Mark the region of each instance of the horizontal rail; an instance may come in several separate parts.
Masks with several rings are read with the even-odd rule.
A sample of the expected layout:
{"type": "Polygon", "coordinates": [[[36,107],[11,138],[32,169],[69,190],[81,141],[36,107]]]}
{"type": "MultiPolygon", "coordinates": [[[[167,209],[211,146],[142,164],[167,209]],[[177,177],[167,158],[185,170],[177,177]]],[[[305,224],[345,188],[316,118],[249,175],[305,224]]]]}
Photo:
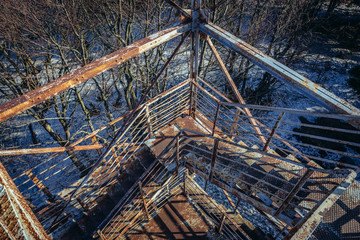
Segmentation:
{"type": "Polygon", "coordinates": [[[69,151],[79,151],[88,150],[101,149],[105,147],[102,145],[83,145],[81,146],[75,146],[61,147],[41,148],[22,149],[6,150],[0,150],[0,156],[20,155],[34,154],[51,153],[59,153],[69,151]]]}
{"type": "Polygon", "coordinates": [[[360,120],[360,116],[347,114],[341,114],[327,113],[315,112],[307,110],[289,109],[290,108],[275,107],[256,105],[244,104],[229,102],[220,102],[220,104],[233,107],[238,107],[242,108],[246,106],[250,108],[251,109],[264,110],[266,111],[291,113],[298,115],[304,115],[318,117],[331,118],[345,120],[350,120],[355,119],[360,120]]]}

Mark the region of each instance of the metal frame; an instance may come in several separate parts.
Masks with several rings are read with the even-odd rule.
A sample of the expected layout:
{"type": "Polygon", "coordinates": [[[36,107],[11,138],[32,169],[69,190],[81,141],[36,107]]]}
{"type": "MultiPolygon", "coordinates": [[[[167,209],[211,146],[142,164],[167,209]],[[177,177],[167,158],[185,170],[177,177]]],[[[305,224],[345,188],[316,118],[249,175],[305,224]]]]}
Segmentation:
{"type": "MultiPolygon", "coordinates": [[[[257,65],[279,79],[289,83],[300,91],[306,94],[320,103],[324,105],[328,106],[341,113],[360,116],[360,110],[317,84],[304,77],[298,73],[272,58],[221,28],[211,23],[204,23],[199,26],[201,31],[217,40],[217,41],[226,46],[243,55],[256,65],[257,65]]],[[[360,123],[356,121],[354,124],[357,128],[360,128],[360,123]]]]}
{"type": "MultiPolygon", "coordinates": [[[[64,91],[80,84],[91,78],[100,74],[134,57],[178,36],[183,35],[182,41],[152,83],[146,93],[132,112],[121,118],[114,120],[110,125],[127,118],[111,143],[107,146],[105,151],[101,152],[103,145],[99,145],[96,134],[100,129],[86,137],[81,139],[67,147],[9,150],[0,150],[0,156],[32,154],[39,153],[57,153],[53,156],[66,151],[98,150],[99,158],[71,195],[63,209],[65,210],[75,196],[86,184],[89,179],[97,179],[93,175],[99,174],[99,165],[112,151],[116,161],[110,164],[120,164],[118,160],[122,156],[117,156],[114,147],[135,122],[140,112],[145,111],[147,128],[150,138],[155,128],[152,124],[149,102],[145,105],[145,110],[141,105],[148,93],[179,48],[187,32],[191,31],[192,47],[190,77],[190,91],[189,114],[195,119],[198,113],[196,97],[199,90],[205,90],[198,84],[199,52],[200,31],[206,35],[206,40],[220,65],[240,104],[233,104],[229,99],[227,103],[218,101],[215,119],[211,128],[213,137],[216,131],[216,125],[219,120],[219,109],[222,104],[235,107],[240,111],[234,116],[237,120],[241,112],[246,114],[259,140],[264,146],[263,151],[268,151],[272,140],[279,137],[276,133],[282,114],[271,131],[250,114],[249,108],[254,106],[246,105],[209,37],[213,38],[217,41],[239,53],[274,76],[295,87],[300,91],[323,104],[345,115],[339,118],[345,119],[356,128],[360,128],[360,110],[282,64],[266,55],[255,48],[210,22],[202,9],[200,0],[191,0],[191,11],[182,9],[170,0],[167,1],[182,14],[183,24],[162,31],[140,40],[126,47],[93,62],[75,71],[12,100],[0,106],[0,123],[21,113],[30,108],[51,98],[64,91]],[[82,141],[90,138],[94,145],[80,146],[75,146],[82,141]],[[262,128],[270,133],[267,141],[260,129],[262,128]]],[[[1,163],[0,164],[0,182],[5,188],[25,236],[28,239],[49,239],[45,231],[1,163]]],[[[310,217],[303,220],[287,235],[308,234],[315,228],[313,227],[322,219],[318,217],[339,197],[330,192],[328,197],[311,212],[310,217]]],[[[214,148],[210,177],[204,176],[208,181],[216,184],[246,200],[253,201],[245,195],[231,188],[225,186],[213,178],[217,147],[214,148]]],[[[288,196],[284,204],[288,204],[296,192],[307,179],[309,175],[304,175],[303,178],[288,196]]],[[[284,221],[290,220],[281,215],[279,211],[287,207],[283,205],[277,212],[262,205],[262,210],[268,210],[284,221]]],[[[48,196],[48,189],[34,176],[38,186],[48,196]]],[[[179,139],[177,139],[177,169],[179,169],[179,139]]],[[[222,218],[219,231],[222,232],[222,224],[225,220],[225,213],[222,218]]],[[[301,153],[290,144],[285,142],[291,148],[296,152],[301,153]]],[[[318,169],[316,165],[312,164],[308,169],[318,169]]],[[[147,213],[147,205],[143,197],[143,204],[147,213]]],[[[198,170],[187,167],[202,175],[198,170]]],[[[350,182],[353,174],[345,181],[350,182]]],[[[130,143],[125,147],[133,147],[130,143]]],[[[111,183],[111,178],[106,184],[111,183]]],[[[89,203],[83,203],[85,207],[89,203]]],[[[157,123],[164,119],[160,119],[157,123]]]]}

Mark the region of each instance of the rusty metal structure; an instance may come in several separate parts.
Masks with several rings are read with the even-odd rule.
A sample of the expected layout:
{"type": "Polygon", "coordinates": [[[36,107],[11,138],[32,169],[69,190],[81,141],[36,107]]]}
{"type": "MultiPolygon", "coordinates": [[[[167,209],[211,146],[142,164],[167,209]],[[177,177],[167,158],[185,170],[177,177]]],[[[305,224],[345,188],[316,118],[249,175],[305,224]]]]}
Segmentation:
{"type": "Polygon", "coordinates": [[[42,161],[19,174],[11,177],[0,162],[0,202],[1,206],[0,229],[1,239],[63,239],[77,231],[97,239],[145,239],[168,238],[183,239],[187,237],[215,239],[348,239],[360,237],[360,222],[357,212],[360,205],[359,184],[357,180],[359,153],[347,149],[360,147],[356,140],[360,134],[360,110],[209,21],[200,1],[192,1],[192,10],[183,10],[173,2],[167,1],[182,14],[181,24],[152,35],[91,63],[73,72],[0,106],[0,123],[48,99],[171,39],[181,36],[181,41],[155,78],[139,103],[133,110],[66,147],[56,147],[0,150],[0,156],[10,156],[32,154],[48,154],[42,161]],[[246,104],[233,81],[214,45],[213,40],[239,53],[264,70],[333,110],[328,113],[246,104]],[[146,97],[185,40],[191,36],[190,78],[147,101],[146,97]],[[233,101],[198,75],[199,37],[205,38],[237,100],[233,101]],[[239,210],[241,204],[255,209],[276,231],[276,235],[270,235],[239,210]],[[302,123],[290,120],[299,117],[331,119],[349,123],[356,128],[325,126],[310,122],[302,123]],[[85,167],[80,171],[67,154],[68,151],[92,152],[79,160],[85,167]],[[157,223],[165,216],[176,222],[166,230],[157,223]],[[354,142],[335,138],[331,133],[353,135],[354,142]],[[222,195],[215,198],[209,188],[219,190],[222,195]],[[106,135],[109,128],[115,128],[115,136],[106,135]],[[109,139],[109,144],[100,144],[99,138],[109,139]],[[229,203],[230,209],[219,202],[219,198],[229,203]],[[301,127],[311,130],[305,133],[295,130],[301,127]],[[331,146],[318,143],[330,141],[331,146]],[[317,132],[327,132],[323,136],[317,132]],[[179,233],[180,224],[183,232],[179,233]]]}

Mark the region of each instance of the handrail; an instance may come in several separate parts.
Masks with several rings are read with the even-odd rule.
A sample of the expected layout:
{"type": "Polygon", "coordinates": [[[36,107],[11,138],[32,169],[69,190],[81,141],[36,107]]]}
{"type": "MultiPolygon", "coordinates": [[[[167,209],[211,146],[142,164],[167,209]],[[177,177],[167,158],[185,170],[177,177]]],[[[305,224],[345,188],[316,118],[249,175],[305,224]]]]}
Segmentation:
{"type": "Polygon", "coordinates": [[[342,114],[327,113],[315,112],[308,110],[289,109],[289,108],[276,107],[257,105],[245,104],[229,102],[220,102],[220,104],[228,106],[237,107],[248,107],[253,109],[264,110],[270,111],[283,112],[306,115],[310,116],[323,117],[329,117],[344,120],[359,119],[360,121],[360,116],[356,115],[342,114]]]}
{"type": "Polygon", "coordinates": [[[125,134],[130,128],[132,124],[140,113],[146,109],[143,106],[141,111],[137,111],[138,107],[144,102],[148,94],[156,83],[160,77],[163,72],[177,53],[183,43],[185,39],[189,34],[188,32],[185,36],[182,36],[181,40],[167,61],[162,67],[150,85],[145,92],[140,100],[124,122],[122,126],[118,131],[106,149],[101,155],[81,182],[76,188],[70,196],[69,199],[62,209],[62,210],[57,216],[52,223],[51,226],[55,224],[58,218],[70,203],[74,197],[86,183],[89,178],[92,174],[102,162],[104,158],[108,156],[115,145],[125,134]]]}
{"type": "Polygon", "coordinates": [[[108,215],[99,225],[96,230],[96,231],[101,228],[102,228],[105,223],[110,219],[120,206],[124,203],[125,199],[129,197],[130,193],[135,190],[135,189],[138,185],[139,182],[144,180],[144,177],[148,175],[149,173],[153,168],[156,164],[160,163],[160,161],[161,157],[167,153],[170,146],[173,145],[176,140],[176,138],[180,136],[181,135],[183,131],[180,131],[166,146],[163,150],[159,155],[157,159],[152,163],[142,175],[133,185],[127,192],[119,201],[108,215]]]}
{"type": "MultiPolygon", "coordinates": [[[[185,132],[190,132],[198,135],[204,137],[209,138],[214,140],[218,140],[224,143],[232,145],[235,147],[239,147],[247,150],[251,150],[253,152],[262,154],[262,155],[278,159],[288,163],[302,167],[313,170],[318,172],[327,173],[332,173],[335,171],[316,167],[310,165],[304,164],[300,162],[294,161],[290,159],[267,152],[253,148],[243,145],[238,144],[224,139],[213,136],[210,134],[206,134],[189,129],[182,129],[184,133],[185,132]]],[[[340,172],[340,169],[336,170],[340,172]]]]}
{"type": "MultiPolygon", "coordinates": [[[[262,121],[268,120],[275,123],[275,119],[265,119],[262,117],[248,117],[242,108],[247,108],[262,111],[276,112],[280,115],[284,113],[297,116],[321,117],[347,121],[356,119],[360,120],[360,116],[328,113],[319,113],[306,110],[302,110],[274,107],[235,103],[230,100],[219,91],[207,83],[203,79],[199,78],[198,79],[223,99],[222,101],[214,100],[219,106],[225,106],[214,112],[215,118],[213,125],[214,132],[216,127],[222,128],[222,131],[226,132],[227,127],[222,126],[222,124],[231,125],[231,129],[239,129],[236,133],[245,134],[245,135],[250,134],[254,137],[258,137],[259,135],[255,133],[251,133],[244,128],[253,128],[247,121],[251,119],[255,120],[258,124],[258,127],[265,129],[269,135],[268,138],[269,144],[267,144],[265,151],[269,151],[270,147],[282,151],[286,154],[293,154],[294,157],[298,156],[309,164],[319,168],[319,164],[313,160],[335,164],[341,167],[348,167],[352,168],[357,167],[352,163],[345,163],[322,157],[310,156],[314,154],[306,154],[306,149],[309,149],[309,143],[283,139],[276,133],[286,133],[288,135],[292,133],[297,136],[317,139],[321,139],[321,141],[329,141],[336,145],[340,141],[347,144],[347,146],[358,147],[359,144],[350,140],[341,140],[318,136],[312,132],[308,132],[311,134],[300,133],[292,131],[290,132],[282,126],[288,126],[289,122],[285,120],[282,121],[281,127],[277,126],[280,124],[275,124],[272,129],[262,123],[262,121]],[[217,115],[226,116],[230,118],[234,117],[233,123],[217,115]],[[228,108],[233,107],[238,111],[235,113],[228,108]],[[283,144],[286,149],[281,148],[283,144]],[[298,148],[304,148],[303,150],[299,150],[298,148]],[[238,122],[240,119],[243,123],[238,122]]],[[[339,154],[342,156],[360,159],[358,154],[352,154],[337,150],[332,147],[310,144],[315,146],[312,147],[320,151],[326,151],[330,154],[339,154]]],[[[320,126],[319,130],[326,131],[324,130],[339,132],[343,132],[360,135],[360,131],[354,130],[343,130],[340,128],[324,126],[320,126]]],[[[316,129],[317,124],[297,124],[296,126],[292,126],[290,121],[290,127],[308,127],[312,129],[316,129]]],[[[210,100],[216,98],[216,97],[203,88],[197,88],[202,91],[202,95],[208,95],[210,100]]],[[[226,133],[230,137],[235,135],[231,130],[230,133],[226,133]]],[[[243,139],[243,141],[253,141],[249,138],[243,139]]],[[[200,107],[199,109],[200,113],[202,111],[200,107]]],[[[265,134],[261,136],[266,136],[265,134]]]]}

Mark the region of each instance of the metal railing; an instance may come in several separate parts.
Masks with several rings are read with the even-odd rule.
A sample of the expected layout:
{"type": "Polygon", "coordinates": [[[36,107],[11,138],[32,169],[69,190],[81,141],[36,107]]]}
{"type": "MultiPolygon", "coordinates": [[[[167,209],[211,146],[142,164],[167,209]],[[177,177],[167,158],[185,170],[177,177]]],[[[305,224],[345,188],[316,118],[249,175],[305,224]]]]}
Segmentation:
{"type": "Polygon", "coordinates": [[[289,159],[281,157],[276,154],[248,147],[242,144],[239,144],[189,130],[183,129],[189,141],[188,141],[182,151],[183,155],[187,151],[186,163],[189,170],[196,173],[207,181],[212,183],[229,192],[260,210],[292,226],[301,219],[306,218],[307,214],[313,210],[327,198],[329,194],[335,190],[339,185],[349,177],[353,180],[356,175],[354,171],[350,169],[326,170],[319,167],[313,167],[299,162],[294,159],[289,159]],[[207,141],[196,140],[200,136],[207,141]]]}
{"type": "MultiPolygon", "coordinates": [[[[111,154],[108,155],[76,193],[76,195],[73,195],[75,190],[80,184],[84,177],[94,165],[95,161],[101,154],[101,149],[84,151],[81,151],[76,154],[76,159],[87,167],[81,171],[75,166],[70,156],[66,152],[53,154],[45,158],[40,162],[17,175],[12,178],[22,194],[29,203],[41,223],[48,232],[51,232],[69,218],[75,218],[83,211],[87,211],[96,205],[96,201],[100,196],[108,191],[110,186],[114,183],[122,166],[132,159],[147,139],[151,138],[152,134],[175,119],[188,110],[189,94],[189,80],[183,82],[141,105],[137,110],[137,117],[129,122],[126,129],[111,150],[111,154]],[[71,203],[67,204],[70,199],[71,203]]],[[[78,140],[69,146],[69,148],[82,145],[101,144],[105,147],[113,137],[106,131],[112,127],[116,133],[129,114],[129,112],[101,128],[78,140]]]]}
{"type": "MultiPolygon", "coordinates": [[[[354,169],[358,167],[360,145],[355,136],[347,140],[341,139],[341,135],[358,136],[360,132],[345,125],[328,126],[316,124],[315,119],[320,118],[343,122],[360,118],[348,115],[317,113],[308,111],[239,104],[233,103],[216,89],[200,78],[198,82],[187,80],[172,88],[138,107],[133,118],[126,126],[111,147],[109,154],[105,156],[93,172],[84,180],[83,176],[96,164],[93,160],[102,154],[100,149],[83,152],[77,155],[78,160],[87,167],[81,171],[74,164],[73,159],[65,153],[56,153],[14,177],[14,181],[46,230],[51,232],[70,217],[75,218],[83,211],[87,211],[96,205],[99,198],[107,192],[115,182],[122,166],[132,159],[144,143],[161,129],[184,114],[192,116],[211,134],[193,133],[208,141],[199,141],[197,137],[189,138],[191,131],[187,130],[187,136],[179,136],[181,156],[191,153],[199,157],[199,162],[187,160],[187,167],[207,180],[257,207],[258,209],[278,218],[287,224],[292,225],[321,203],[331,191],[339,185],[342,179],[352,173],[351,170],[336,169],[337,167],[354,169]],[[214,158],[214,142],[218,143],[216,157],[214,158]],[[252,112],[251,117],[243,112],[245,108],[252,112]],[[250,118],[254,119],[260,132],[255,130],[253,122],[250,118]],[[324,136],[323,132],[336,134],[324,136]],[[259,137],[266,139],[265,144],[259,137]],[[315,142],[308,141],[315,138],[315,142]]],[[[71,147],[89,143],[106,145],[111,137],[106,134],[106,128],[113,127],[117,132],[126,119],[125,115],[70,145],[71,147]]],[[[158,161],[163,164],[171,159],[164,157],[158,161]]],[[[148,186],[142,183],[143,189],[148,186]]],[[[175,163],[179,164],[179,156],[175,163]]]]}
{"type": "Polygon", "coordinates": [[[185,161],[181,159],[184,154],[187,139],[181,135],[185,130],[181,130],[164,149],[158,158],[139,179],[133,186],[124,196],[113,210],[98,228],[96,235],[101,237],[101,239],[120,239],[124,238],[138,227],[150,221],[169,200],[179,194],[184,193],[191,199],[190,201],[198,207],[211,221],[211,225],[216,228],[218,232],[229,238],[236,239],[246,239],[247,236],[230,216],[196,184],[188,174],[186,168],[184,168],[185,161]],[[235,226],[234,230],[231,226],[235,226]]]}
{"type": "Polygon", "coordinates": [[[40,223],[32,211],[16,186],[2,164],[0,163],[0,208],[1,212],[0,221],[0,235],[1,239],[9,239],[13,240],[18,239],[50,239],[42,227],[40,223]]]}
{"type": "Polygon", "coordinates": [[[120,239],[125,233],[134,229],[143,223],[149,220],[157,214],[158,210],[165,205],[170,198],[182,192],[179,185],[183,177],[187,170],[176,164],[176,169],[173,164],[175,162],[179,163],[179,159],[177,159],[176,151],[177,147],[176,138],[174,138],[164,149],[157,160],[155,161],[124,196],[100,225],[96,233],[103,239],[120,239]]]}
{"type": "MultiPolygon", "coordinates": [[[[129,224],[132,228],[144,223],[156,214],[156,209],[163,205],[145,210],[141,201],[143,192],[145,198],[150,200],[155,194],[153,189],[154,183],[160,183],[164,176],[181,176],[177,173],[179,167],[185,164],[186,168],[195,173],[206,180],[229,192],[243,201],[247,202],[256,208],[285,223],[279,231],[284,230],[287,226],[297,227],[299,221],[306,221],[312,217],[314,212],[326,205],[331,206],[328,199],[339,194],[339,187],[344,188],[344,182],[351,182],[356,176],[355,172],[350,169],[327,170],[317,166],[310,166],[293,159],[282,157],[274,152],[253,148],[192,130],[182,129],[179,133],[160,154],[159,159],[139,181],[145,182],[143,191],[139,189],[138,183],[126,194],[126,198],[119,202],[117,207],[99,228],[98,234],[105,239],[112,239],[123,235],[129,231],[129,224]],[[146,213],[148,219],[138,218],[146,213]]],[[[247,234],[240,231],[236,232],[230,225],[236,225],[236,220],[222,213],[221,209],[209,198],[205,201],[201,195],[205,191],[193,186],[188,189],[193,195],[192,199],[197,199],[197,203],[214,223],[223,225],[225,236],[231,239],[235,236],[246,238],[247,234]]],[[[164,205],[171,195],[165,197],[159,197],[164,205]]]]}
{"type": "Polygon", "coordinates": [[[337,167],[343,167],[355,169],[359,167],[360,161],[360,131],[345,123],[357,120],[356,121],[360,120],[359,116],[325,113],[291,109],[234,103],[219,92],[204,81],[200,79],[200,83],[204,83],[204,88],[197,84],[197,91],[193,93],[196,97],[197,106],[195,114],[203,123],[208,129],[212,129],[212,134],[220,134],[232,139],[235,142],[241,142],[250,147],[255,147],[264,151],[274,151],[278,154],[290,158],[295,158],[304,163],[308,163],[312,165],[319,165],[323,168],[330,169],[334,169],[337,167]],[[261,131],[261,134],[255,131],[250,119],[256,120],[257,126],[261,131]],[[245,108],[250,110],[253,116],[249,117],[244,111],[245,108]],[[260,137],[266,138],[266,143],[260,142],[260,137]],[[206,121],[200,116],[205,116],[206,121]]]}

